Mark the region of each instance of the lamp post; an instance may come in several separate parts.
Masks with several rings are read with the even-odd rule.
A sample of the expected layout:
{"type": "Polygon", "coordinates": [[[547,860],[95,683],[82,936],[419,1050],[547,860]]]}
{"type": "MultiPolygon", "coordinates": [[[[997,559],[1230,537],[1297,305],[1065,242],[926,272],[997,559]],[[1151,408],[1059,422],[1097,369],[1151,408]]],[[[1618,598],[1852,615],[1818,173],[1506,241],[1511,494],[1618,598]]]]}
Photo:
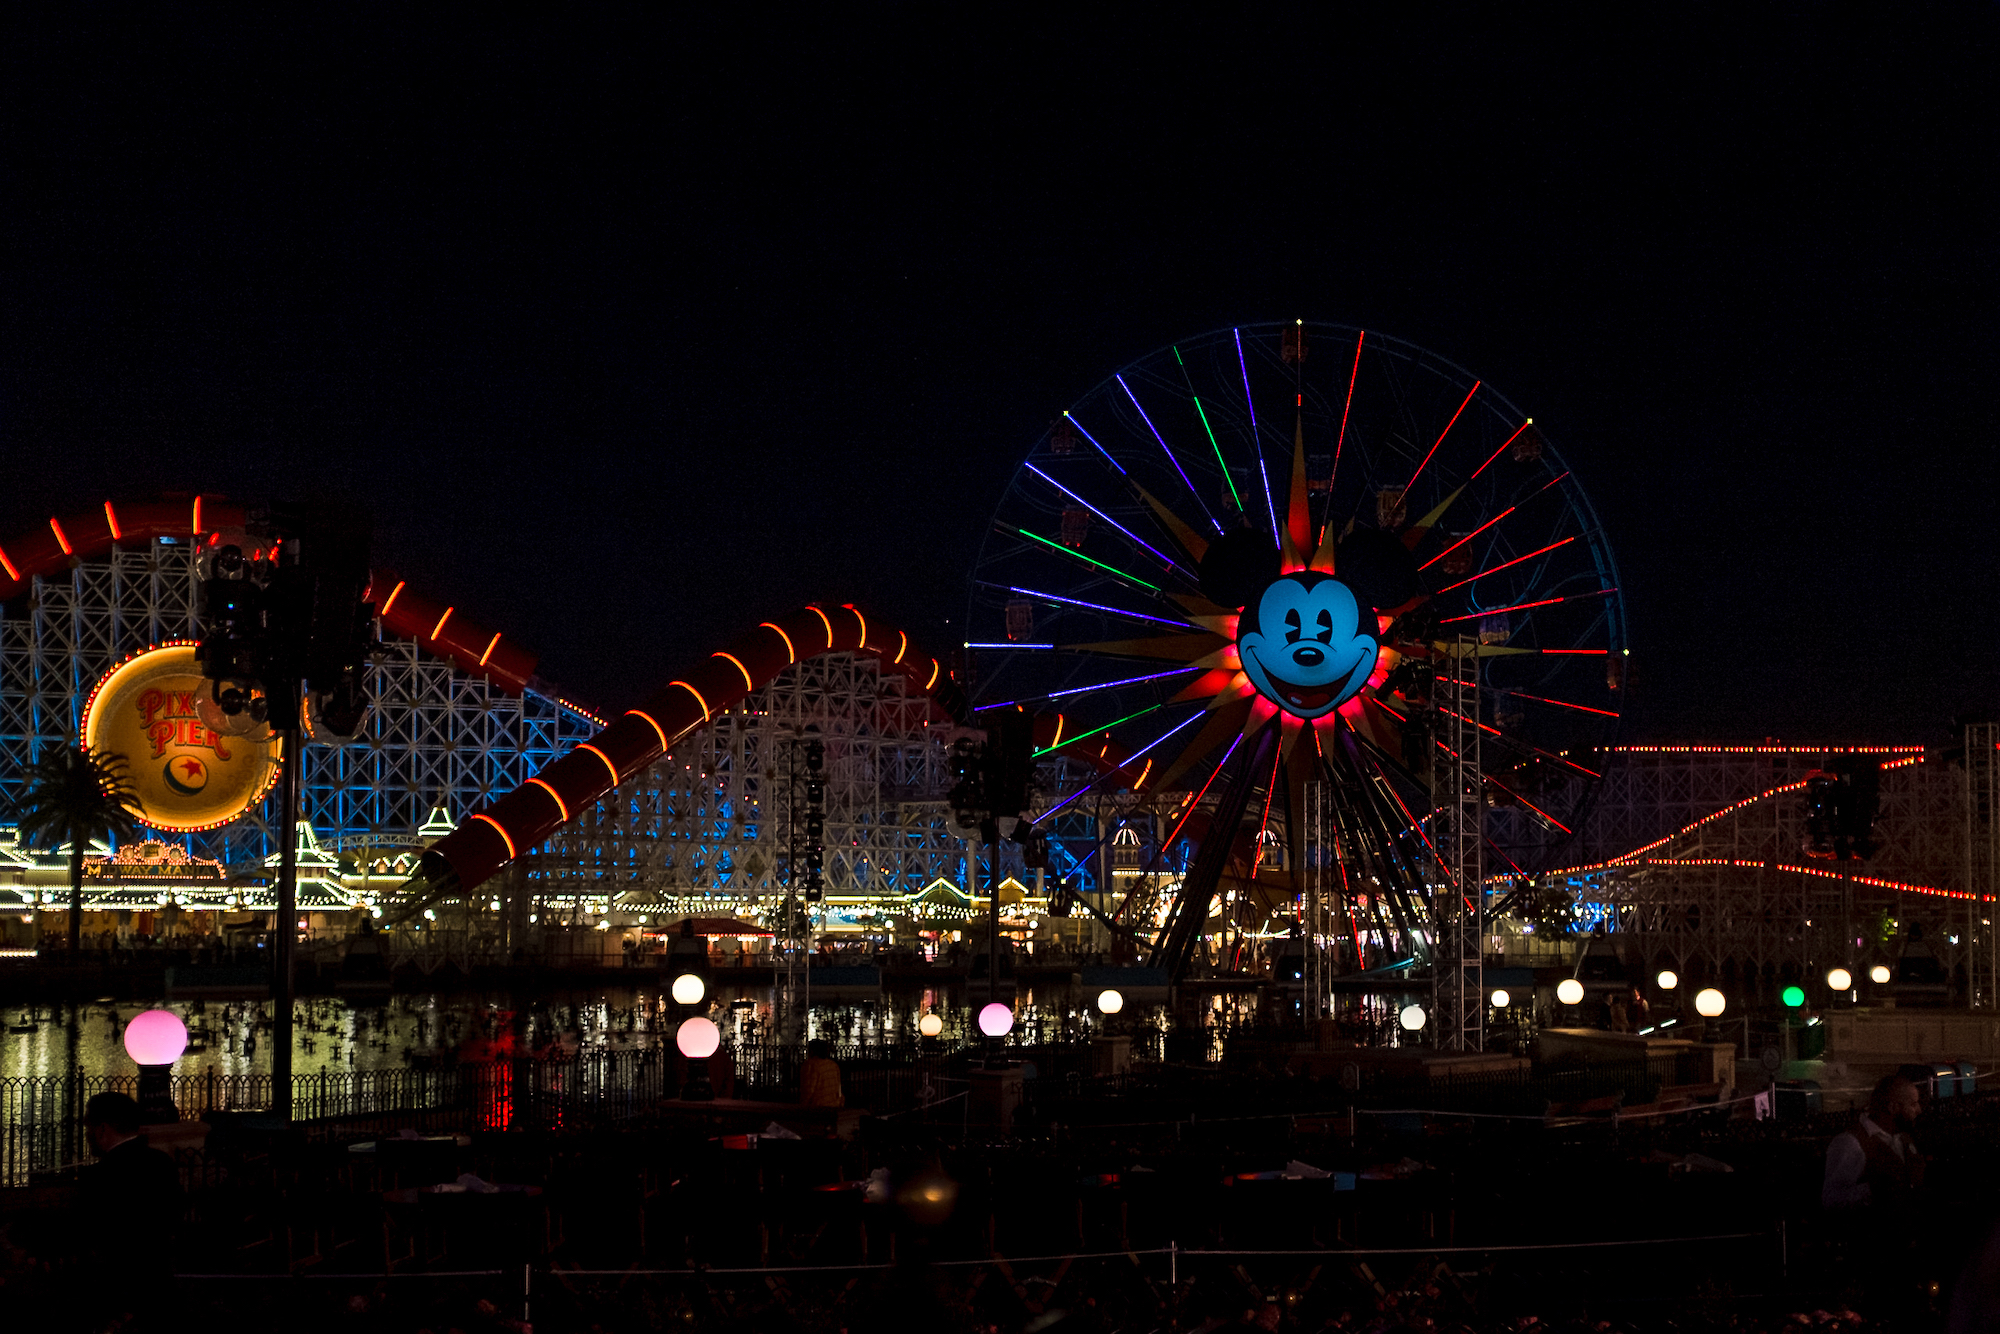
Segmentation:
{"type": "Polygon", "coordinates": [[[127,1025],[123,1038],[127,1052],[139,1067],[139,1102],[142,1121],[147,1124],[165,1124],[179,1121],[179,1112],[171,1097],[171,1067],[188,1046],[188,1033],[183,1021],[169,1010],[153,1009],[141,1013],[127,1025]]]}

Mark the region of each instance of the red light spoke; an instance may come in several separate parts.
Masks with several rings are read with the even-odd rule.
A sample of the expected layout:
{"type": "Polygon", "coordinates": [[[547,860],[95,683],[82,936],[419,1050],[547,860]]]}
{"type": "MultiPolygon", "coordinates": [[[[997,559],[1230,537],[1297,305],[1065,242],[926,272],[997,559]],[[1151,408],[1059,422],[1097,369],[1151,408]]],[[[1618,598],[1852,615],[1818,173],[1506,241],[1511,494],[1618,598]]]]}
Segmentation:
{"type": "Polygon", "coordinates": [[[1504,694],[1547,704],[1614,718],[1621,716],[1618,712],[1600,709],[1575,703],[1537,696],[1518,691],[1503,691],[1504,694]]]}
{"type": "Polygon", "coordinates": [[[1485,780],[1566,834],[1573,832],[1570,828],[1536,806],[1520,794],[1515,792],[1497,779],[1490,775],[1482,775],[1485,780]]]}
{"type": "Polygon", "coordinates": [[[1568,602],[1612,595],[1619,591],[1616,587],[1588,593],[1541,600],[1534,602],[1478,611],[1455,617],[1443,618],[1440,624],[1476,619],[1544,606],[1558,605],[1568,602]]]}
{"type": "Polygon", "coordinates": [[[1470,541],[1514,512],[1517,506],[1510,506],[1509,508],[1443,550],[1419,567],[1420,571],[1428,568],[1459,547],[1470,541]]]}
{"type": "Polygon", "coordinates": [[[1356,349],[1353,362],[1334,459],[1328,485],[1330,496],[1334,479],[1337,478],[1340,459],[1351,408],[1351,404],[1358,373],[1358,366],[1366,331],[1362,330],[1357,338],[1356,349]]]}
{"type": "Polygon", "coordinates": [[[1487,576],[1555,550],[1576,540],[1576,536],[1572,535],[1542,548],[1484,570],[1456,583],[1437,590],[1439,594],[1457,589],[1487,576]]]}
{"type": "Polygon", "coordinates": [[[1404,488],[1404,495],[1408,496],[1422,472],[1466,407],[1482,382],[1476,381],[1474,385],[1424,458],[1404,488]]]}
{"type": "Polygon", "coordinates": [[[1532,423],[1532,418],[1528,418],[1483,464],[1468,479],[1468,483],[1476,478],[1511,445],[1516,438],[1532,423]]]}

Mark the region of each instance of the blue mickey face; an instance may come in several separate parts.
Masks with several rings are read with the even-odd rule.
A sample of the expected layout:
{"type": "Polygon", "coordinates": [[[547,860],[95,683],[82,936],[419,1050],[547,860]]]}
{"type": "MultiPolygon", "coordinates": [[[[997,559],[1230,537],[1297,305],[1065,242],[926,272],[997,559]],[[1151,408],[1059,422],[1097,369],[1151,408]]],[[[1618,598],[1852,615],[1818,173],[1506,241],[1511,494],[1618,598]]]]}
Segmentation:
{"type": "Polygon", "coordinates": [[[1350,588],[1336,578],[1315,571],[1282,576],[1265,587],[1245,609],[1237,643],[1243,669],[1259,692],[1290,714],[1307,719],[1322,717],[1359,692],[1376,664],[1380,642],[1362,627],[1363,608],[1350,588]]]}

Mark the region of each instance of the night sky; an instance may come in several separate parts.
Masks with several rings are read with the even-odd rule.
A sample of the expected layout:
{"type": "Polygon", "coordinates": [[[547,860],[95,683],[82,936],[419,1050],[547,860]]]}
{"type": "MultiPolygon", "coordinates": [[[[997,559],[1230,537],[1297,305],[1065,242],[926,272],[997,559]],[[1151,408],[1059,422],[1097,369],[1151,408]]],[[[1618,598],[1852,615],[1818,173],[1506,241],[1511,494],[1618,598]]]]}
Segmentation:
{"type": "Polygon", "coordinates": [[[542,674],[605,708],[628,703],[749,624],[805,600],[857,600],[942,645],[959,639],[967,568],[1006,479],[1052,416],[1122,364],[1195,331],[1294,316],[1356,324],[1416,342],[1465,366],[1534,416],[1592,494],[1622,568],[1634,642],[1633,740],[1938,741],[1957,713],[2000,708],[2000,637],[1995,636],[1996,106],[2000,8],[1965,6],[1650,7],[1627,30],[1575,26],[1589,10],[1397,6],[1310,22],[1306,6],[1075,13],[894,7],[819,10],[814,29],[769,6],[734,26],[691,27],[679,7],[556,6],[531,19],[471,9],[423,28],[401,8],[277,12],[65,6],[13,12],[0,52],[6,103],[0,287],[0,535],[110,497],[197,490],[245,499],[359,494],[375,507],[381,560],[542,653],[542,674]]]}

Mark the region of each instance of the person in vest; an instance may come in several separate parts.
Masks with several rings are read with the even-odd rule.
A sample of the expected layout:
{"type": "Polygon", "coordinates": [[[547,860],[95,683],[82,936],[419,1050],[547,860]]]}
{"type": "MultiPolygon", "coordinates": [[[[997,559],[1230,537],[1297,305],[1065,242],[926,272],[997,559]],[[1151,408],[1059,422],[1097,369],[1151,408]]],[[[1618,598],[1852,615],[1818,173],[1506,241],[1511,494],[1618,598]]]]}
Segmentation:
{"type": "Polygon", "coordinates": [[[1920,1109],[1920,1097],[1914,1081],[1899,1073],[1886,1076],[1873,1088],[1867,1113],[1829,1143],[1822,1189],[1822,1205],[1829,1209],[1869,1208],[1880,1216],[1899,1212],[1908,1204],[1911,1193],[1922,1186],[1924,1162],[1909,1134],[1920,1109]]]}

